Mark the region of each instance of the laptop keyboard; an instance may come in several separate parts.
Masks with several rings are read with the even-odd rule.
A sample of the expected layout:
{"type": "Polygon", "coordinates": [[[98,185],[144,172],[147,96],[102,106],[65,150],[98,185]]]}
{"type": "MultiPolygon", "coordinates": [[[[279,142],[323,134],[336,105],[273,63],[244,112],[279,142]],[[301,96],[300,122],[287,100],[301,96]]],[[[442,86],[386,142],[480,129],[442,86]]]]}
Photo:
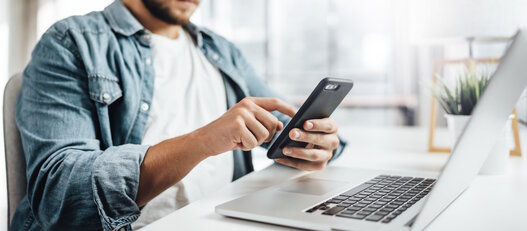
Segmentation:
{"type": "Polygon", "coordinates": [[[305,212],[312,213],[318,210],[322,210],[324,215],[376,222],[388,223],[429,193],[436,180],[431,179],[383,175],[380,175],[372,179],[327,201],[310,208],[305,212]]]}

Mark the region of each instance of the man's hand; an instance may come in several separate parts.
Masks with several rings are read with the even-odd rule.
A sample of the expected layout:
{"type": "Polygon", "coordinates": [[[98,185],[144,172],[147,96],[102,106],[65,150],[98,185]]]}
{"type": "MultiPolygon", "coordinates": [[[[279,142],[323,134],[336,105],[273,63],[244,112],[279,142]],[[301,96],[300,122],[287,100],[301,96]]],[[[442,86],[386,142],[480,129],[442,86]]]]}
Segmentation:
{"type": "Polygon", "coordinates": [[[260,98],[246,97],[227,111],[224,115],[207,125],[195,131],[197,137],[202,138],[203,151],[208,155],[214,155],[239,148],[243,150],[249,150],[271,140],[275,133],[283,128],[283,124],[270,112],[275,110],[292,117],[297,111],[291,106],[277,98],[260,98]]]}
{"type": "Polygon", "coordinates": [[[320,119],[309,120],[305,122],[302,129],[292,129],[289,134],[290,139],[308,143],[308,144],[305,148],[295,147],[284,147],[282,152],[286,155],[293,158],[289,158],[277,159],[276,162],[302,170],[318,170],[323,169],[331,158],[334,150],[338,147],[339,141],[337,134],[338,126],[334,121],[328,118],[320,119]]]}
{"type": "Polygon", "coordinates": [[[148,150],[141,166],[139,184],[136,200],[137,206],[143,206],[159,194],[185,177],[195,166],[208,157],[238,148],[249,150],[271,139],[277,131],[283,129],[283,124],[270,112],[276,110],[292,117],[296,111],[293,107],[276,98],[253,98],[247,97],[231,108],[219,118],[203,127],[190,133],[169,139],[152,146],[148,150]]]}

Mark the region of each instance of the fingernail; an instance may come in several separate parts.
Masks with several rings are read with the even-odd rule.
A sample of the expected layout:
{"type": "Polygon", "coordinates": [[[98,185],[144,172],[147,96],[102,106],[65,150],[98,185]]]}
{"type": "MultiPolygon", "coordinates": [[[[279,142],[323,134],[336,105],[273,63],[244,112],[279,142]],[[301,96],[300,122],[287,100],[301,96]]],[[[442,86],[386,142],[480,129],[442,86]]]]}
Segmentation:
{"type": "Polygon", "coordinates": [[[300,136],[300,135],[298,131],[293,131],[293,137],[295,138],[299,138],[300,136]]]}
{"type": "Polygon", "coordinates": [[[313,128],[313,123],[312,123],[308,121],[307,123],[306,121],[305,127],[308,131],[309,130],[313,128]]]}
{"type": "Polygon", "coordinates": [[[284,147],[283,152],[286,156],[287,155],[291,153],[291,149],[285,148],[284,147]]]}

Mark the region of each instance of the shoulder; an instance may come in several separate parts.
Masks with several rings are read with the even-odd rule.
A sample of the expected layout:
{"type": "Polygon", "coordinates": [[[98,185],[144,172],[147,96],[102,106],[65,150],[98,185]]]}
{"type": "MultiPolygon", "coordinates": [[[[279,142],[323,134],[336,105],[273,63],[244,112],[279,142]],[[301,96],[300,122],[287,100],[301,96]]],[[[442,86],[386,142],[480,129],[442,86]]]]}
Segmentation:
{"type": "Polygon", "coordinates": [[[58,21],[51,26],[46,32],[43,36],[43,38],[46,36],[53,36],[58,39],[62,40],[69,36],[68,35],[73,33],[78,34],[101,34],[106,33],[111,31],[111,29],[107,23],[101,11],[96,12],[92,12],[88,14],[80,16],[72,16],[58,21]]]}
{"type": "Polygon", "coordinates": [[[32,52],[31,59],[25,69],[40,68],[46,65],[52,65],[52,63],[61,63],[62,67],[69,65],[73,65],[80,68],[83,57],[89,47],[93,47],[90,44],[102,37],[107,37],[101,35],[108,32],[110,29],[105,20],[101,12],[94,12],[81,16],[72,16],[56,22],[42,35],[32,52]]]}
{"type": "MultiPolygon", "coordinates": [[[[88,45],[95,41],[99,41],[107,37],[102,35],[107,34],[111,34],[111,28],[105,19],[102,12],[92,12],[88,14],[80,16],[72,16],[55,22],[42,36],[35,47],[32,54],[34,57],[39,55],[39,51],[54,52],[65,51],[61,53],[70,53],[79,58],[81,55],[83,48],[91,47],[88,45]]],[[[44,54],[40,54],[40,56],[49,56],[44,54]]]]}

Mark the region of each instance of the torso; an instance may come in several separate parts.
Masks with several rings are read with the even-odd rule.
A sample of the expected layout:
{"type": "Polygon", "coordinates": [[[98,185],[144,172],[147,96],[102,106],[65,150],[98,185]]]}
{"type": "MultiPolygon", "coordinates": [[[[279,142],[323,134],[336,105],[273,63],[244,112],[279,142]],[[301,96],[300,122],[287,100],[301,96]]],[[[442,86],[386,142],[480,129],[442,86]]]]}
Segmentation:
{"type": "MultiPolygon", "coordinates": [[[[169,138],[185,134],[205,125],[214,120],[227,111],[225,88],[222,77],[218,69],[213,66],[193,43],[188,34],[181,29],[178,39],[174,40],[157,35],[152,36],[152,52],[155,76],[154,92],[146,129],[142,144],[152,145],[169,138]]],[[[194,201],[215,191],[219,188],[227,184],[232,180],[233,168],[233,160],[232,151],[208,158],[199,164],[181,181],[159,195],[145,206],[139,219],[133,224],[133,228],[139,228],[160,218],[194,201]]]]}

